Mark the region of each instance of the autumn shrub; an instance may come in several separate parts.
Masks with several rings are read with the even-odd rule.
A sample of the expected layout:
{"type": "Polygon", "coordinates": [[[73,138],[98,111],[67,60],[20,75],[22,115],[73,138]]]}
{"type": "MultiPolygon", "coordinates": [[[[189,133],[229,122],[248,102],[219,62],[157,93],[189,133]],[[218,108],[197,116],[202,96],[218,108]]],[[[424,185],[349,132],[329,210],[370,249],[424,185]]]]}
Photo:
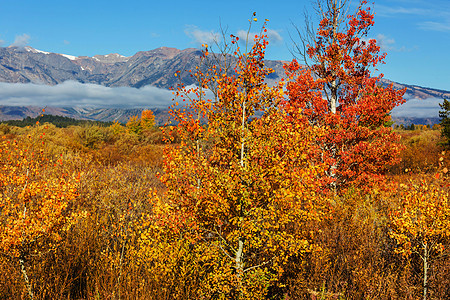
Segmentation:
{"type": "Polygon", "coordinates": [[[60,243],[70,230],[71,226],[76,223],[79,216],[76,201],[77,197],[78,175],[65,165],[65,160],[62,155],[54,156],[52,149],[48,150],[45,146],[44,136],[46,132],[41,126],[36,126],[35,130],[38,134],[28,135],[16,140],[8,140],[4,136],[0,142],[1,159],[0,180],[0,207],[2,213],[0,217],[0,253],[7,258],[7,262],[16,266],[16,270],[21,272],[29,298],[33,298],[35,292],[42,295],[43,287],[40,283],[38,273],[32,273],[38,266],[38,262],[59,247],[60,243]]]}
{"type": "Polygon", "coordinates": [[[142,145],[133,149],[133,153],[130,156],[130,161],[137,164],[151,166],[159,168],[162,168],[163,158],[163,153],[164,145],[156,145],[151,144],[147,145],[142,145]]]}
{"type": "MultiPolygon", "coordinates": [[[[82,217],[65,232],[63,237],[52,250],[38,256],[32,255],[27,262],[27,273],[32,284],[35,299],[75,299],[112,298],[116,297],[126,299],[160,299],[162,294],[152,272],[135,255],[137,246],[136,239],[139,228],[137,220],[141,219],[143,213],[149,214],[150,210],[148,198],[151,189],[158,190],[162,186],[156,179],[156,168],[123,163],[112,166],[104,166],[85,158],[71,166],[75,169],[82,169],[78,188],[77,209],[82,217]]],[[[5,287],[0,294],[6,298],[27,298],[20,270],[17,266],[17,262],[6,256],[1,256],[0,262],[3,271],[9,270],[8,276],[1,277],[0,281],[5,287]]],[[[174,281],[178,275],[174,274],[174,281]]]]}
{"type": "Polygon", "coordinates": [[[29,138],[39,138],[41,144],[43,145],[42,149],[46,154],[58,155],[62,153],[75,152],[85,149],[83,143],[79,137],[82,128],[78,126],[70,126],[66,128],[57,128],[54,124],[46,123],[38,126],[34,126],[20,127],[10,126],[10,136],[6,135],[7,139],[29,140],[29,138]]]}
{"type": "Polygon", "coordinates": [[[153,131],[155,124],[155,117],[152,111],[150,110],[143,110],[140,117],[136,115],[137,116],[132,116],[126,124],[126,130],[131,134],[136,135],[139,139],[143,139],[146,134],[147,136],[149,132],[153,131]]]}
{"type": "Polygon", "coordinates": [[[156,178],[156,169],[152,167],[137,165],[130,163],[119,163],[108,166],[96,164],[82,173],[80,188],[80,199],[89,215],[84,225],[77,227],[77,232],[73,232],[88,246],[80,250],[80,259],[86,262],[82,276],[77,280],[84,283],[84,288],[77,292],[89,298],[99,294],[101,298],[117,297],[121,296],[128,299],[135,299],[139,293],[144,293],[142,285],[146,284],[147,273],[142,273],[137,259],[133,256],[131,249],[136,248],[135,239],[137,224],[136,220],[140,219],[142,215],[151,211],[147,199],[151,189],[160,189],[161,185],[156,178]]]}
{"type": "Polygon", "coordinates": [[[350,189],[347,193],[328,197],[329,205],[328,211],[320,222],[310,224],[311,244],[317,249],[291,260],[283,279],[288,288],[288,294],[294,299],[372,299],[388,299],[423,298],[424,274],[424,239],[426,235],[434,239],[427,242],[429,249],[427,281],[428,298],[448,298],[448,272],[449,268],[448,251],[449,247],[448,230],[448,198],[450,187],[447,152],[440,152],[432,159],[436,162],[433,173],[425,173],[405,174],[391,177],[388,185],[375,186],[370,192],[354,189],[350,189]]]}
{"type": "Polygon", "coordinates": [[[103,127],[95,125],[74,126],[70,126],[66,128],[58,128],[51,124],[47,123],[36,127],[15,127],[6,125],[8,128],[10,138],[15,137],[22,140],[28,136],[39,136],[42,142],[46,143],[44,151],[49,154],[56,155],[70,153],[79,153],[88,157],[93,160],[103,164],[115,164],[126,161],[143,165],[161,166],[163,144],[165,144],[162,131],[158,128],[152,127],[147,129],[143,132],[141,137],[127,131],[123,125],[115,123],[109,127],[103,127]]]}
{"type": "Polygon", "coordinates": [[[403,256],[420,271],[416,285],[417,295],[423,295],[423,299],[441,297],[449,297],[449,294],[435,292],[439,290],[442,291],[450,284],[450,280],[436,281],[430,281],[430,275],[441,274],[447,272],[449,263],[434,265],[439,259],[448,261],[450,242],[450,197],[450,187],[447,174],[438,172],[433,176],[428,178],[424,176],[419,180],[410,180],[399,184],[395,194],[399,200],[396,206],[390,211],[389,234],[396,241],[397,247],[394,251],[403,256]]]}
{"type": "Polygon", "coordinates": [[[388,209],[391,205],[390,201],[381,197],[377,191],[369,193],[356,190],[349,190],[345,195],[329,197],[329,211],[321,222],[311,224],[309,229],[312,237],[311,242],[315,250],[299,258],[298,262],[292,262],[292,269],[287,272],[286,282],[288,289],[288,294],[294,299],[394,299],[406,297],[411,282],[411,271],[405,261],[393,254],[395,245],[388,234],[387,226],[388,220],[388,209]]]}
{"type": "Polygon", "coordinates": [[[440,143],[442,139],[438,130],[419,130],[409,131],[403,130],[405,131],[398,131],[401,137],[400,142],[404,147],[400,154],[401,160],[399,163],[390,168],[390,173],[395,175],[409,173],[432,173],[437,171],[439,155],[444,149],[440,143]]]}
{"type": "Polygon", "coordinates": [[[0,134],[3,136],[9,133],[10,131],[10,126],[9,126],[5,123],[0,123],[0,134]]]}
{"type": "Polygon", "coordinates": [[[160,128],[154,128],[144,131],[143,136],[143,142],[147,144],[165,144],[165,140],[163,132],[160,128]]]}
{"type": "Polygon", "coordinates": [[[95,125],[88,125],[90,126],[76,127],[75,135],[78,140],[80,144],[84,147],[92,149],[96,149],[101,147],[103,143],[107,142],[111,137],[111,133],[109,127],[102,127],[95,125]]]}
{"type": "Polygon", "coordinates": [[[170,224],[163,230],[154,223],[150,215],[141,220],[137,232],[138,242],[135,248],[129,250],[134,254],[137,264],[142,267],[142,273],[146,275],[146,293],[154,298],[169,299],[199,299],[201,294],[201,290],[210,270],[208,258],[187,239],[183,235],[175,236],[170,228],[170,224]]]}

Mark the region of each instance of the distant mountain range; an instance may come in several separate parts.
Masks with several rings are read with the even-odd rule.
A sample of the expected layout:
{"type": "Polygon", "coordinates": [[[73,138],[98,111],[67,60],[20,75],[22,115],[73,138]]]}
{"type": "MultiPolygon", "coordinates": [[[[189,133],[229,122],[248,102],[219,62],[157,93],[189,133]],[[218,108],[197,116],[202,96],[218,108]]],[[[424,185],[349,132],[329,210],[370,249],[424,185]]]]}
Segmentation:
{"type": "MultiPolygon", "coordinates": [[[[13,47],[0,47],[0,82],[11,83],[30,83],[48,85],[56,85],[68,81],[95,84],[108,87],[125,87],[140,88],[146,86],[152,86],[164,89],[168,89],[177,85],[179,78],[174,76],[174,72],[181,71],[180,78],[186,85],[193,84],[194,80],[186,70],[195,69],[202,52],[193,48],[182,50],[171,48],[163,47],[148,51],[141,51],[130,57],[126,57],[119,54],[97,55],[90,57],[84,56],[76,57],[68,55],[42,51],[27,46],[23,48],[13,47]]],[[[55,108],[53,112],[71,117],[108,120],[114,119],[121,120],[130,114],[126,109],[122,109],[100,108],[80,109],[72,107],[68,108],[55,108]]],[[[441,90],[411,85],[402,84],[383,79],[382,83],[387,85],[392,83],[397,89],[407,88],[407,99],[450,98],[450,92],[441,90]]],[[[0,98],[0,119],[19,119],[32,114],[36,110],[30,106],[26,110],[20,102],[12,107],[2,106],[0,98]]],[[[275,71],[267,80],[270,85],[276,82],[284,75],[283,61],[267,61],[266,65],[275,71]]]]}
{"type": "MultiPolygon", "coordinates": [[[[0,82],[17,83],[32,83],[54,85],[70,80],[82,83],[89,83],[112,87],[129,87],[140,88],[147,85],[168,89],[177,85],[179,78],[174,76],[175,72],[179,71],[184,84],[188,85],[194,82],[187,70],[193,70],[198,65],[199,59],[202,54],[200,50],[192,48],[181,50],[173,48],[163,47],[148,51],[141,51],[130,57],[126,57],[119,54],[97,55],[90,57],[85,56],[75,57],[69,55],[45,52],[27,46],[23,48],[14,47],[0,48],[0,82]]],[[[284,73],[282,61],[268,61],[267,66],[274,69],[275,73],[269,76],[269,81],[274,82],[279,79],[279,75],[284,73]]]]}

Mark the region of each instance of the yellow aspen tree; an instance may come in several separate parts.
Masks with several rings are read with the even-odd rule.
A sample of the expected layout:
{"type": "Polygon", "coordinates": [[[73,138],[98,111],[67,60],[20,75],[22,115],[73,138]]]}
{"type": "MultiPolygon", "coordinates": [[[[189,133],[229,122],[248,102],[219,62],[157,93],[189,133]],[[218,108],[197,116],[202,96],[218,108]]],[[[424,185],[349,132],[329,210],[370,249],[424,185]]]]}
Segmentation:
{"type": "Polygon", "coordinates": [[[142,130],[146,131],[147,130],[151,130],[155,125],[155,117],[152,111],[153,110],[143,110],[141,114],[140,124],[142,128],[142,130]]]}
{"type": "Polygon", "coordinates": [[[449,253],[445,246],[448,242],[450,237],[450,205],[448,189],[443,188],[435,182],[428,182],[424,180],[420,182],[411,181],[407,184],[400,184],[400,188],[401,206],[391,214],[390,230],[390,236],[397,241],[398,247],[396,251],[409,258],[413,253],[420,257],[423,267],[423,299],[427,300],[429,282],[428,281],[430,268],[435,260],[443,257],[443,253],[449,253]]]}
{"type": "MultiPolygon", "coordinates": [[[[278,105],[284,96],[282,83],[269,87],[264,81],[265,77],[273,71],[264,66],[264,57],[267,44],[265,22],[260,35],[256,35],[250,50],[243,53],[238,45],[239,37],[231,36],[231,46],[236,47],[233,55],[235,63],[233,74],[224,71],[220,64],[211,64],[205,71],[201,66],[192,74],[197,78],[198,88],[180,88],[176,93],[179,99],[185,100],[187,104],[171,111],[177,125],[172,128],[180,143],[165,150],[164,171],[160,178],[168,190],[162,198],[152,194],[151,200],[155,207],[147,222],[153,231],[158,228],[165,231],[164,238],[170,237],[173,241],[164,245],[175,245],[181,240],[187,241],[191,252],[196,254],[197,263],[205,270],[203,285],[200,296],[204,298],[233,299],[262,299],[266,297],[270,286],[276,285],[290,257],[309,251],[311,246],[303,226],[306,222],[321,218],[321,210],[317,179],[318,174],[324,170],[313,160],[314,140],[320,133],[317,128],[306,126],[303,122],[289,123],[284,122],[286,114],[278,105]],[[207,97],[207,88],[213,91],[214,97],[207,97]]],[[[151,260],[157,246],[161,245],[152,233],[144,230],[141,238],[143,250],[149,253],[147,257],[151,260]]],[[[209,47],[205,45],[202,60],[208,60],[209,47]]],[[[253,16],[250,25],[257,19],[253,16]]]]}
{"type": "Polygon", "coordinates": [[[141,123],[138,116],[136,115],[137,116],[132,116],[126,124],[126,127],[128,131],[137,135],[140,135],[142,131],[142,128],[141,123]]]}

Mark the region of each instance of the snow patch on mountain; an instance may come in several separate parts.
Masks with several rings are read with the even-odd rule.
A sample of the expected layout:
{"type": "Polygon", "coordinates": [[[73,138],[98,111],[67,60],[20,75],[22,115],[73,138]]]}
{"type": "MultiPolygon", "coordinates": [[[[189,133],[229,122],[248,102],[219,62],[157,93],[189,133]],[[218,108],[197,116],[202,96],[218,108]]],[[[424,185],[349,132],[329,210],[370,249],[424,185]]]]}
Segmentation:
{"type": "Polygon", "coordinates": [[[79,58],[78,57],[70,55],[65,54],[53,53],[36,49],[29,46],[25,46],[24,49],[28,52],[35,53],[39,53],[48,55],[50,54],[54,54],[62,56],[71,60],[75,60],[79,58]]]}
{"type": "Polygon", "coordinates": [[[75,60],[79,57],[71,56],[73,55],[62,54],[58,54],[69,59],[70,60],[75,60]]]}

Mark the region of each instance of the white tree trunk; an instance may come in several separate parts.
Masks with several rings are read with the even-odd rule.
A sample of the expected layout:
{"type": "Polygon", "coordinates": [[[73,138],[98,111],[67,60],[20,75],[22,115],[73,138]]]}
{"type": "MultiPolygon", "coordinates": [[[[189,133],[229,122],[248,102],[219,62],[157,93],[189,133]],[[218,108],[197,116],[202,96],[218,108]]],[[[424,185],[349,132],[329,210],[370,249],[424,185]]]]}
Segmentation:
{"type": "Polygon", "coordinates": [[[28,278],[25,266],[25,262],[24,258],[20,257],[19,259],[19,263],[21,270],[25,283],[28,293],[30,300],[32,300],[34,299],[34,295],[32,289],[32,287],[28,278]]]}
{"type": "Polygon", "coordinates": [[[427,275],[428,267],[428,255],[429,255],[427,247],[427,243],[424,243],[423,241],[423,248],[424,250],[422,260],[423,258],[423,300],[426,300],[427,296],[427,287],[428,283],[427,281],[428,273],[427,275]]]}
{"type": "Polygon", "coordinates": [[[238,244],[238,248],[236,252],[235,263],[236,270],[238,283],[239,293],[240,295],[242,292],[242,288],[243,282],[242,284],[244,272],[243,252],[244,246],[244,241],[242,237],[239,237],[238,244]]]}
{"type": "Polygon", "coordinates": [[[333,80],[331,83],[331,89],[330,106],[330,110],[332,114],[336,114],[337,100],[338,95],[337,94],[338,87],[337,84],[337,80],[333,80]]]}

